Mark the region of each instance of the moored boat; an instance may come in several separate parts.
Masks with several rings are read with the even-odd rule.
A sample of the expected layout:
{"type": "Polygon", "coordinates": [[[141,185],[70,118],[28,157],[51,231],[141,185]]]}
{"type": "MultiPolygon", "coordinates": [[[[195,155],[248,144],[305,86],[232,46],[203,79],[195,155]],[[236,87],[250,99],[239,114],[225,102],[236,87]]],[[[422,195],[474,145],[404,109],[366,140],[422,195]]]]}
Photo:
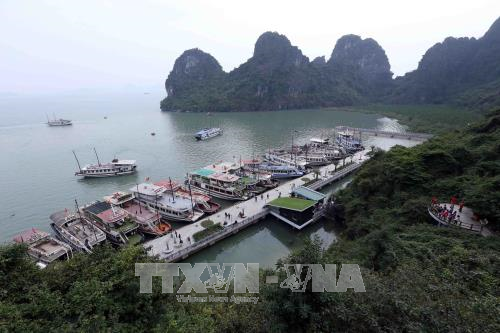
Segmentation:
{"type": "Polygon", "coordinates": [[[210,166],[188,173],[187,179],[187,183],[192,188],[207,195],[226,200],[246,200],[253,195],[247,191],[239,176],[226,172],[218,172],[214,171],[214,166],[210,166]]]}
{"type": "Polygon", "coordinates": [[[72,256],[72,249],[68,244],[56,239],[46,232],[33,228],[21,233],[13,238],[14,242],[27,244],[28,248],[28,254],[36,261],[38,265],[42,267],[60,258],[70,259],[72,256]]]}
{"type": "Polygon", "coordinates": [[[147,183],[141,183],[130,189],[134,194],[136,199],[147,206],[160,214],[164,218],[168,220],[184,222],[194,222],[200,219],[204,214],[203,212],[196,210],[193,203],[191,200],[175,195],[173,191],[168,195],[167,190],[165,187],[147,183]]]}
{"type": "Polygon", "coordinates": [[[173,190],[175,195],[187,199],[192,200],[195,207],[199,210],[205,213],[209,214],[217,212],[220,208],[220,205],[213,201],[210,196],[202,193],[191,188],[189,184],[182,185],[178,182],[169,180],[163,180],[154,183],[154,185],[161,186],[165,187],[169,192],[173,190]]]}
{"type": "Polygon", "coordinates": [[[131,236],[135,233],[139,226],[132,218],[128,216],[128,212],[116,206],[114,206],[107,202],[97,201],[83,207],[82,210],[84,214],[92,223],[105,232],[109,241],[115,244],[126,244],[129,240],[129,236],[131,236]]]}
{"type": "Polygon", "coordinates": [[[294,166],[286,165],[280,165],[268,163],[265,163],[260,160],[253,159],[244,161],[243,162],[243,169],[251,171],[262,171],[270,173],[272,179],[276,179],[293,178],[302,176],[304,175],[304,171],[294,166]]]}
{"type": "Polygon", "coordinates": [[[347,150],[347,152],[351,152],[350,153],[359,151],[364,149],[361,142],[361,138],[355,138],[353,134],[348,131],[342,131],[337,133],[336,139],[336,143],[340,146],[347,150]]]}
{"type": "Polygon", "coordinates": [[[81,215],[78,208],[76,213],[71,213],[67,210],[54,213],[49,217],[52,221],[50,225],[59,239],[70,245],[74,250],[91,253],[93,247],[105,241],[106,239],[106,234],[81,215]]]}
{"type": "Polygon", "coordinates": [[[172,230],[171,225],[161,219],[161,215],[144,204],[142,204],[136,200],[133,193],[125,192],[116,192],[111,195],[104,197],[104,201],[108,202],[113,205],[119,207],[128,212],[129,216],[132,217],[139,226],[139,233],[145,234],[157,237],[158,236],[163,236],[172,230]]]}

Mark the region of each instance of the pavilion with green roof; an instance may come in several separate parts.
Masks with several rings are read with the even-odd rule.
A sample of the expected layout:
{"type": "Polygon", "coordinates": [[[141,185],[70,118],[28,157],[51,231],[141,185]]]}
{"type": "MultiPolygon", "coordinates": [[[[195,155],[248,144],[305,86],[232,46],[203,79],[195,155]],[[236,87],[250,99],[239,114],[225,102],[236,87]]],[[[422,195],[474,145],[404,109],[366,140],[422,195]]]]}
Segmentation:
{"type": "Polygon", "coordinates": [[[270,201],[267,205],[270,214],[285,222],[295,228],[300,230],[301,229],[323,216],[325,195],[319,192],[317,192],[306,187],[300,186],[292,191],[292,197],[281,197],[270,201]]]}

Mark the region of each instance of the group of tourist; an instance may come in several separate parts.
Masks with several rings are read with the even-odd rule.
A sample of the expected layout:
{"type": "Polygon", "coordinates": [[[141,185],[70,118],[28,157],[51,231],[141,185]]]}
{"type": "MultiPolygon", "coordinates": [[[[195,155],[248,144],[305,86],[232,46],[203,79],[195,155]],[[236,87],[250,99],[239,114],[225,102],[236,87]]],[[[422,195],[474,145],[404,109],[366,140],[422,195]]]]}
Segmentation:
{"type": "Polygon", "coordinates": [[[437,197],[433,197],[431,201],[431,210],[433,214],[443,221],[456,224],[460,223],[460,215],[457,214],[462,212],[464,205],[463,199],[458,205],[457,203],[458,201],[455,196],[451,197],[449,206],[446,204],[443,205],[438,203],[437,197]],[[458,209],[455,207],[458,206],[458,209]]]}

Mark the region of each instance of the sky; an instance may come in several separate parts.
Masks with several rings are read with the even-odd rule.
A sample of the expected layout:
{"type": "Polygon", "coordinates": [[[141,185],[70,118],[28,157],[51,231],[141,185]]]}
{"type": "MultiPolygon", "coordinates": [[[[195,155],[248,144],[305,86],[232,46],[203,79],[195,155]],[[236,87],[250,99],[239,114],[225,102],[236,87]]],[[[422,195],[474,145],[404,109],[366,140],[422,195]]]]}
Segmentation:
{"type": "Polygon", "coordinates": [[[150,90],[163,93],[164,82],[176,59],[184,50],[197,47],[213,55],[226,71],[231,71],[252,56],[254,44],[260,34],[266,31],[276,31],[285,35],[311,59],[323,55],[328,59],[337,40],[345,34],[356,34],[364,38],[373,37],[385,50],[395,76],[415,69],[422,56],[429,47],[449,36],[460,37],[481,37],[500,14],[500,0],[450,1],[429,0],[409,1],[380,0],[376,1],[343,0],[317,1],[245,0],[139,0],[60,0],[0,0],[0,93],[27,94],[48,94],[84,91],[111,91],[150,90]]]}

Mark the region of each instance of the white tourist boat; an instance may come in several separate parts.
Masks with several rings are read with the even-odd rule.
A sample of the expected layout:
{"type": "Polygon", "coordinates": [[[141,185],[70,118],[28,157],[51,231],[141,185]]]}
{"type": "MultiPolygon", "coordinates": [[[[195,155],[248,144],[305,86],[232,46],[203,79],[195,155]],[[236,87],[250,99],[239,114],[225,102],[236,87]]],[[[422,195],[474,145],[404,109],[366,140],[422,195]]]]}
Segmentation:
{"type": "Polygon", "coordinates": [[[243,161],[243,169],[254,172],[265,172],[270,174],[272,179],[292,178],[299,177],[304,175],[304,171],[294,166],[286,165],[278,165],[270,163],[265,163],[259,159],[254,159],[250,160],[243,161]]]}
{"type": "Polygon", "coordinates": [[[222,135],[223,132],[221,128],[205,128],[195,133],[195,138],[200,141],[204,140],[220,135],[222,135]]]}
{"type": "Polygon", "coordinates": [[[194,189],[210,196],[211,196],[226,200],[246,200],[253,195],[247,191],[245,185],[237,175],[226,172],[220,172],[214,171],[218,167],[210,166],[188,173],[187,180],[187,184],[191,186],[194,189]]]}
{"type": "Polygon", "coordinates": [[[174,191],[168,191],[167,188],[148,183],[143,183],[129,189],[133,192],[136,199],[151,209],[159,213],[164,218],[171,221],[190,222],[195,222],[201,218],[204,214],[203,212],[196,209],[194,203],[189,199],[175,195],[174,191]]]}
{"type": "Polygon", "coordinates": [[[307,165],[307,161],[301,157],[295,156],[290,157],[290,153],[282,154],[281,154],[277,152],[271,152],[271,151],[265,153],[264,158],[268,161],[274,164],[281,165],[291,166],[296,167],[302,170],[304,170],[305,169],[307,165]]]}
{"type": "Polygon", "coordinates": [[[351,133],[348,131],[341,131],[337,133],[336,139],[336,143],[340,146],[344,148],[348,152],[353,153],[351,152],[356,152],[364,149],[363,145],[362,147],[361,139],[355,138],[353,133],[351,133]]]}
{"type": "Polygon", "coordinates": [[[116,176],[127,175],[135,173],[137,168],[136,161],[134,160],[120,160],[115,158],[109,163],[101,164],[98,157],[96,152],[98,164],[91,164],[81,167],[74,151],[73,153],[78,165],[79,170],[74,175],[79,176],[85,178],[99,178],[116,176]]]}
{"type": "Polygon", "coordinates": [[[50,120],[47,115],[47,125],[54,127],[57,126],[67,126],[72,125],[72,121],[70,120],[59,118],[61,119],[56,119],[54,115],[54,119],[50,120]]]}

